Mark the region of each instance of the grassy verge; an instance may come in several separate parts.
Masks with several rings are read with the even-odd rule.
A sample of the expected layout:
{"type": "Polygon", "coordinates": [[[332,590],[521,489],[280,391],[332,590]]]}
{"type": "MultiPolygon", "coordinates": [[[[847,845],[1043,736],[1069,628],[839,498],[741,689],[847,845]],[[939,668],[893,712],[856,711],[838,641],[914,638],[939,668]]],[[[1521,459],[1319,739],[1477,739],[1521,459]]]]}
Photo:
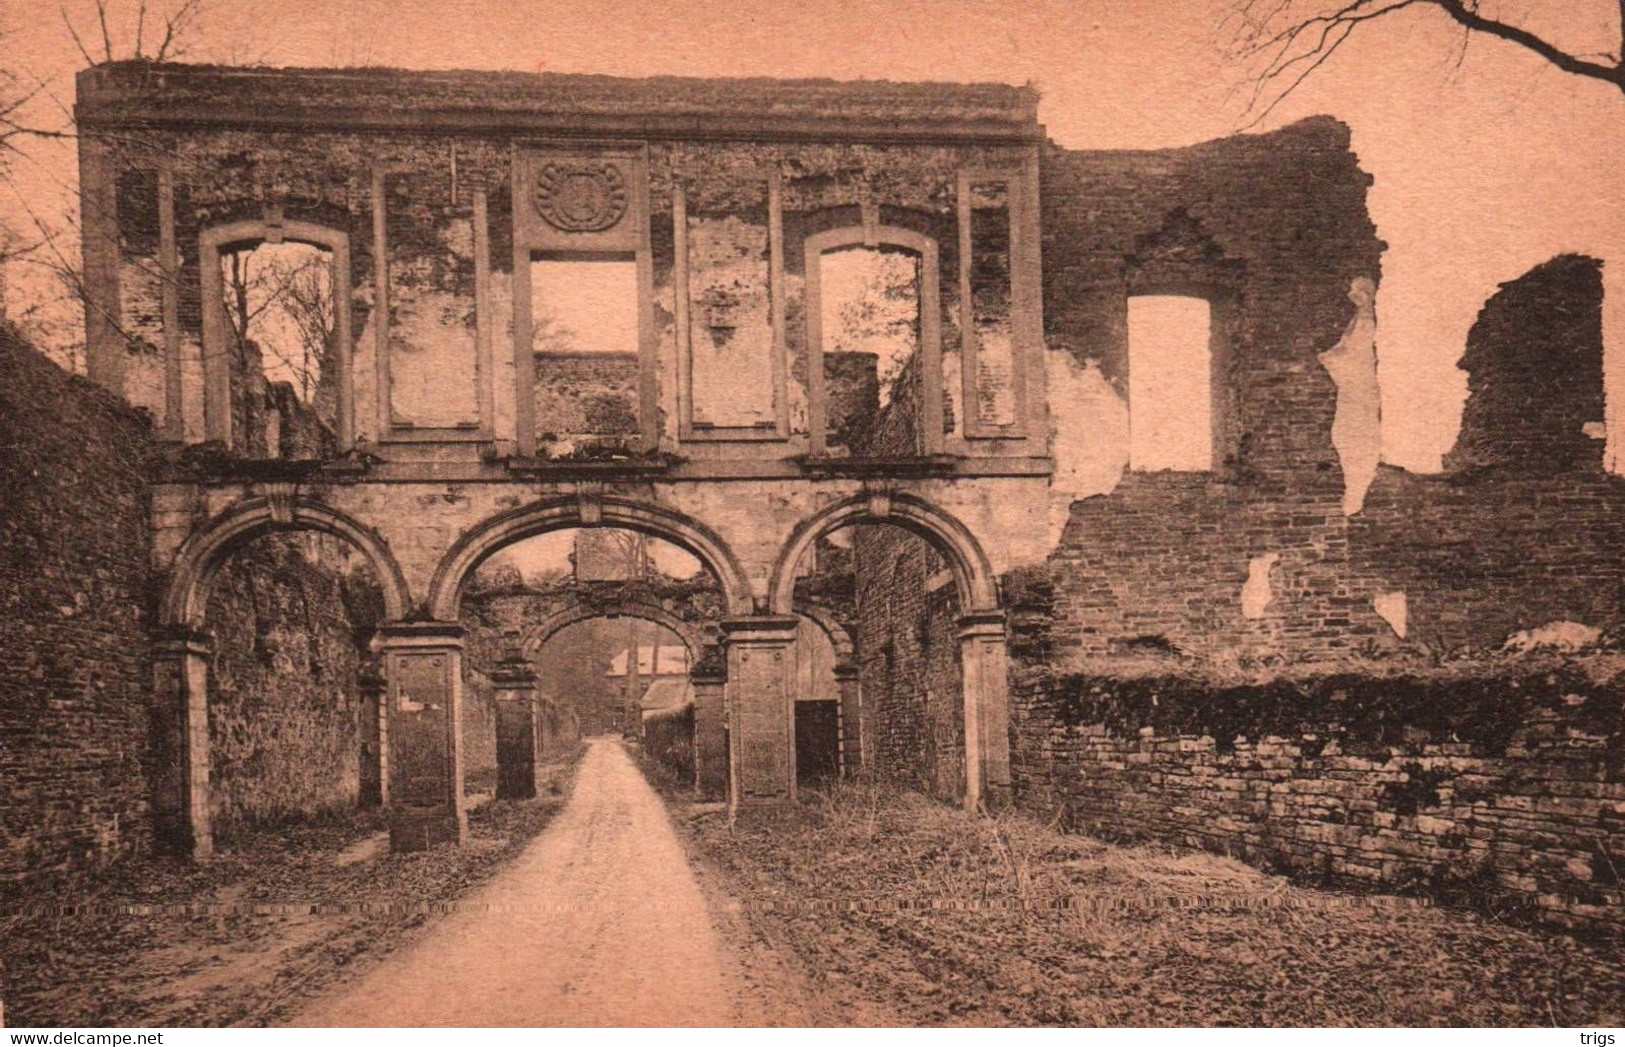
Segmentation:
{"type": "Polygon", "coordinates": [[[1503,926],[1484,916],[1391,897],[1349,895],[1298,887],[1226,858],[1154,847],[1121,847],[1059,832],[1026,817],[974,818],[912,793],[844,784],[769,822],[730,826],[725,815],[691,812],[681,820],[700,854],[723,874],[763,933],[793,949],[835,1023],[862,1024],[878,1013],[915,1025],[1281,1026],[1613,1025],[1625,1011],[1625,969],[1616,953],[1562,935],[1503,926]]]}
{"type": "Polygon", "coordinates": [[[574,756],[540,773],[537,800],[489,804],[471,813],[469,844],[406,855],[389,854],[378,815],[248,837],[206,865],[156,860],[127,862],[90,882],[71,882],[37,888],[0,910],[0,998],[11,1026],[209,1026],[270,1024],[364,969],[432,924],[436,911],[488,880],[546,826],[567,801],[578,760],[574,756]]]}

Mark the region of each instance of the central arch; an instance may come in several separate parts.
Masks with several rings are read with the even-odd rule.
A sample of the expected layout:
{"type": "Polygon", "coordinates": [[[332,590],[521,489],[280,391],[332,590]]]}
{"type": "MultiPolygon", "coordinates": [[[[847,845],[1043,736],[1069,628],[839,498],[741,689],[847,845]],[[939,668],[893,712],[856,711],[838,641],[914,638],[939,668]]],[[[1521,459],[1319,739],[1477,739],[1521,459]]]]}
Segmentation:
{"type": "Polygon", "coordinates": [[[637,531],[670,542],[697,557],[717,577],[730,615],[752,614],[753,604],[748,579],[739,561],[716,532],[680,512],[650,503],[608,496],[596,500],[568,497],[546,500],[500,514],[474,527],[457,540],[442,559],[431,581],[427,606],[430,618],[450,622],[458,620],[462,590],[476,567],[503,547],[550,531],[573,528],[608,527],[637,531]]]}

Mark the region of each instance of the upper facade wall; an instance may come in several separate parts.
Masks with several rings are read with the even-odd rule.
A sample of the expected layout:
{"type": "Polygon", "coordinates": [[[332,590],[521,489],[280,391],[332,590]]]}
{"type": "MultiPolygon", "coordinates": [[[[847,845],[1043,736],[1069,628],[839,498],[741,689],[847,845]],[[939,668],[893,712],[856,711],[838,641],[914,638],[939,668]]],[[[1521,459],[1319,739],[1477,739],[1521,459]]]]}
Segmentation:
{"type": "Polygon", "coordinates": [[[221,441],[242,457],[333,458],[354,447],[385,459],[416,456],[562,458],[665,452],[688,458],[772,458],[880,455],[1041,456],[1046,453],[1038,244],[1038,128],[1032,91],[1009,87],[774,81],[619,80],[605,77],[252,70],[112,65],[81,74],[79,108],[92,375],[153,412],[173,439],[221,441]],[[277,295],[256,282],[257,248],[305,244],[329,290],[325,342],[291,371],[255,306],[277,295]],[[827,259],[869,251],[903,282],[844,278],[827,259]]]}
{"type": "Polygon", "coordinates": [[[1182,149],[1154,151],[1048,151],[1042,179],[1045,323],[1049,347],[1095,365],[1120,392],[1129,389],[1128,301],[1136,295],[1172,295],[1205,298],[1212,306],[1214,465],[1220,477],[1292,478],[1295,485],[1317,472],[1335,487],[1340,481],[1331,432],[1339,395],[1332,376],[1316,357],[1338,343],[1355,311],[1348,296],[1356,279],[1378,280],[1383,246],[1365,206],[1371,176],[1360,169],[1346,125],[1317,116],[1267,134],[1238,136],[1182,149]]]}

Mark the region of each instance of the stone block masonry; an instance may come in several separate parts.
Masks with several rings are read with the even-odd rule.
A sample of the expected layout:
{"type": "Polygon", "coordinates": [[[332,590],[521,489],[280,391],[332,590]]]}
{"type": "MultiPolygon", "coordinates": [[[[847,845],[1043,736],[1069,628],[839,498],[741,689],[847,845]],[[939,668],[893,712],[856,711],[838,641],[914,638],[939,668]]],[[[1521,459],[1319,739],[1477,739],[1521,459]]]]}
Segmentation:
{"type": "Polygon", "coordinates": [[[1625,783],[1620,776],[1622,662],[1615,655],[1559,664],[1538,661],[1429,676],[1329,676],[1229,685],[1174,676],[1027,678],[1016,703],[1014,758],[1026,805],[1063,816],[1074,828],[1110,839],[1157,839],[1228,853],[1284,872],[1428,893],[1446,900],[1504,908],[1527,908],[1562,923],[1625,928],[1625,896],[1620,876],[1625,857],[1625,783]]]}

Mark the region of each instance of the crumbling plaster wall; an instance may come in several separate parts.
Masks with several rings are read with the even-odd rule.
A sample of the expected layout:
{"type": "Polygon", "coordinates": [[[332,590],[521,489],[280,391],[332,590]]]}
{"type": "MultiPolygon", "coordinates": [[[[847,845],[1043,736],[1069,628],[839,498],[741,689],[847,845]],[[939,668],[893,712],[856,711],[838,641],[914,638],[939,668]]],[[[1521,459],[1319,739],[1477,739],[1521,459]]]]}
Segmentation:
{"type": "Polygon", "coordinates": [[[1151,638],[1197,657],[1300,658],[1331,655],[1388,632],[1350,582],[1344,466],[1332,441],[1340,391],[1317,355],[1343,343],[1363,318],[1350,287],[1375,281],[1382,245],[1364,208],[1370,181],[1348,149],[1348,130],[1336,121],[1316,117],[1274,132],[1163,152],[1046,152],[1042,173],[1046,334],[1049,347],[1055,471],[1048,566],[1056,574],[1058,616],[1072,625],[1063,659],[1103,657],[1151,638]],[[1211,472],[1127,472],[1127,298],[1154,293],[1196,295],[1212,302],[1215,331],[1215,462],[1211,472]],[[1249,572],[1268,557],[1274,567],[1247,589],[1249,572]]]}

